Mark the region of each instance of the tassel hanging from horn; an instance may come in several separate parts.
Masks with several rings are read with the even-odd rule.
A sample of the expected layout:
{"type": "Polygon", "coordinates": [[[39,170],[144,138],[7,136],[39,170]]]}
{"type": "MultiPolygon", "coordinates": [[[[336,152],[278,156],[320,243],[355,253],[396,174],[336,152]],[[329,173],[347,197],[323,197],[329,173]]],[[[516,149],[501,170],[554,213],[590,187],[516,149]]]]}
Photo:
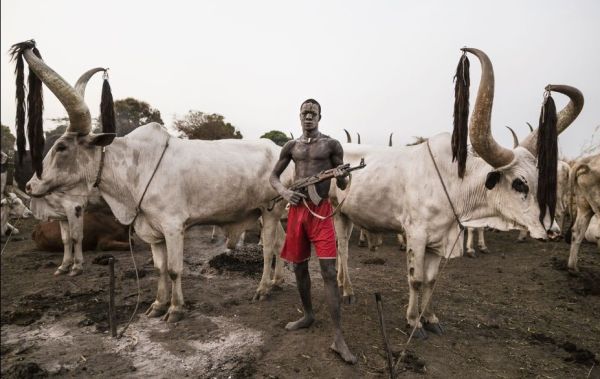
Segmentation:
{"type": "MultiPolygon", "coordinates": [[[[28,95],[27,112],[28,122],[27,126],[28,140],[30,148],[30,153],[32,160],[32,167],[38,178],[41,178],[43,166],[42,164],[45,139],[43,129],[43,89],[41,79],[29,68],[28,83],[28,95]]],[[[34,47],[32,51],[38,58],[42,59],[38,49],[34,47]]]]}
{"type": "Polygon", "coordinates": [[[108,71],[105,71],[103,76],[104,80],[103,79],[102,93],[100,107],[100,114],[102,129],[102,133],[116,133],[116,120],[115,115],[113,98],[110,85],[108,81],[108,71]]]}
{"type": "Polygon", "coordinates": [[[456,159],[458,163],[458,174],[460,178],[464,177],[467,155],[468,120],[469,108],[469,88],[470,84],[469,69],[470,64],[465,52],[461,57],[454,77],[455,83],[455,96],[453,122],[454,127],[452,137],[452,145],[453,163],[456,159]]]}
{"type": "Polygon", "coordinates": [[[548,208],[551,220],[555,218],[557,185],[557,158],[558,154],[557,131],[557,115],[555,103],[549,91],[546,92],[539,120],[538,136],[537,141],[538,179],[537,198],[540,209],[540,214],[539,219],[542,225],[548,208]]]}
{"type": "Polygon", "coordinates": [[[42,157],[44,146],[43,123],[43,101],[42,82],[33,71],[29,68],[27,95],[27,105],[25,101],[24,60],[23,55],[26,50],[32,49],[33,54],[41,59],[41,54],[35,46],[35,40],[29,40],[21,43],[14,44],[9,51],[11,58],[15,63],[16,87],[16,97],[17,109],[15,122],[17,135],[17,152],[19,165],[21,164],[23,156],[25,152],[25,115],[27,112],[27,132],[32,160],[32,167],[39,178],[42,173],[42,157]]]}

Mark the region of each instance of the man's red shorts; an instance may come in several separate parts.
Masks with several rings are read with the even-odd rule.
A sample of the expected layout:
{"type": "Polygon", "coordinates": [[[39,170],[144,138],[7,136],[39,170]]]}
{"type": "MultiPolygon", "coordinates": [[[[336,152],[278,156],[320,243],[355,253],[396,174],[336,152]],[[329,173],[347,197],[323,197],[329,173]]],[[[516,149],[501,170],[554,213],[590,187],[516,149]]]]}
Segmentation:
{"type": "MultiPolygon", "coordinates": [[[[337,252],[335,231],[334,227],[333,218],[330,217],[324,220],[319,219],[311,214],[303,202],[295,206],[291,205],[289,209],[287,224],[287,229],[285,242],[280,256],[285,260],[294,263],[299,263],[308,260],[311,254],[310,243],[312,242],[315,247],[316,255],[321,259],[336,259],[337,252]]],[[[318,206],[308,201],[306,203],[314,213],[323,216],[329,216],[332,212],[332,207],[329,199],[323,199],[318,206]]]]}

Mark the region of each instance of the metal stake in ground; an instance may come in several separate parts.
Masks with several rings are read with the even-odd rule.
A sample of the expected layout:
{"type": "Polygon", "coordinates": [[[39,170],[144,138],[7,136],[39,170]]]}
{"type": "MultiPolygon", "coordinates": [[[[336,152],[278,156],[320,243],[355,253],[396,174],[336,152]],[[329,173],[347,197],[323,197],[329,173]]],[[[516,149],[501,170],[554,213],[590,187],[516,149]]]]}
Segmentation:
{"type": "Polygon", "coordinates": [[[108,261],[109,271],[109,298],[108,317],[111,334],[113,338],[117,336],[117,330],[115,316],[115,303],[114,299],[115,287],[114,262],[114,258],[110,257],[108,261]]]}
{"type": "Polygon", "coordinates": [[[375,298],[377,306],[378,313],[381,331],[383,337],[385,350],[387,355],[388,366],[390,377],[392,379],[394,378],[394,371],[393,358],[391,353],[387,336],[385,328],[382,305],[382,301],[380,293],[375,293],[375,298]]]}

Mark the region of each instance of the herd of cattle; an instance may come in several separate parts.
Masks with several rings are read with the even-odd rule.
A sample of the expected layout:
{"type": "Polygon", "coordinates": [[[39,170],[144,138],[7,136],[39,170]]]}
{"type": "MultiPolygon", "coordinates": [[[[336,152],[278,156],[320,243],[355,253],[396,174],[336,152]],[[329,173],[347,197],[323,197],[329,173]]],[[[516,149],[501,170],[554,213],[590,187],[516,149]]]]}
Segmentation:
{"type": "MultiPolygon", "coordinates": [[[[215,141],[185,140],[170,135],[162,125],[153,123],[140,127],[121,139],[110,133],[91,134],[91,116],[84,99],[86,84],[100,68],[87,71],[72,87],[33,52],[34,45],[23,43],[18,51],[30,68],[63,104],[70,118],[70,126],[46,153],[41,175],[33,175],[24,188],[34,216],[44,222],[35,227],[33,238],[41,250],[65,249],[63,261],[55,274],[81,275],[83,268],[83,250],[96,248],[113,250],[128,248],[128,225],[132,225],[138,237],[150,245],[154,264],[160,273],[156,298],[146,315],[172,322],[180,320],[184,314],[182,284],[184,231],[195,224],[217,225],[223,228],[232,247],[245,230],[255,225],[260,217],[264,267],[255,298],[264,298],[282,279],[282,260],[278,257],[285,235],[280,221],[285,215],[285,205],[280,203],[270,210],[269,203],[277,194],[268,182],[281,148],[270,141],[224,140],[215,141]]],[[[538,201],[537,129],[511,148],[500,146],[491,135],[491,115],[494,92],[494,77],[492,63],[485,52],[465,47],[464,51],[478,58],[482,67],[481,79],[469,126],[469,134],[472,145],[467,158],[464,177],[457,177],[449,133],[438,134],[411,146],[390,146],[374,146],[344,143],[344,161],[354,166],[363,158],[368,166],[352,176],[352,185],[344,190],[331,186],[330,197],[335,205],[344,202],[334,217],[338,248],[338,283],[346,301],[352,302],[354,295],[348,268],[348,242],[354,225],[360,226],[362,238],[374,250],[381,241],[380,233],[393,232],[406,250],[409,297],[406,319],[421,335],[440,322],[434,312],[431,298],[441,259],[462,255],[462,225],[469,230],[467,254],[473,251],[471,232],[478,229],[480,250],[488,250],[483,241],[483,227],[502,231],[519,229],[537,239],[553,238],[560,233],[559,223],[572,242],[568,267],[577,271],[577,254],[580,244],[586,235],[600,246],[600,154],[558,164],[558,181],[556,222],[546,213],[542,218],[538,201]],[[419,296],[423,311],[423,320],[419,316],[419,296]],[[565,218],[574,220],[566,227],[565,218]]],[[[547,90],[565,95],[571,100],[557,115],[556,131],[560,134],[574,121],[583,108],[583,95],[576,88],[565,85],[548,85],[547,90]]],[[[4,214],[26,217],[25,207],[15,194],[2,199],[2,234],[8,227],[4,214]]],[[[282,182],[288,186],[293,178],[293,165],[282,174],[282,182]]]]}

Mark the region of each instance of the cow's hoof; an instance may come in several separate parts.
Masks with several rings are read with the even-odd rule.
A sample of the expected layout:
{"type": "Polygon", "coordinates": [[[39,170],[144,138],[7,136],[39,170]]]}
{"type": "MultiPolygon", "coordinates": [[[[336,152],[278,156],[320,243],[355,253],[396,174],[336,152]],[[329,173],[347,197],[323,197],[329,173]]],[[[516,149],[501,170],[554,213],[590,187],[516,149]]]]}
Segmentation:
{"type": "Polygon", "coordinates": [[[146,311],[145,313],[148,317],[153,318],[160,317],[164,315],[167,311],[167,310],[166,306],[161,306],[153,303],[146,311]]]}
{"type": "Polygon", "coordinates": [[[366,247],[367,245],[367,243],[363,241],[359,241],[358,243],[358,247],[366,247]]]}
{"type": "Polygon", "coordinates": [[[437,335],[442,335],[444,334],[444,330],[440,323],[432,323],[425,322],[423,325],[424,329],[437,335]]]}
{"type": "Polygon", "coordinates": [[[267,299],[268,297],[268,293],[266,292],[261,291],[257,291],[254,296],[253,295],[252,301],[263,301],[267,299]]]}
{"type": "Polygon", "coordinates": [[[81,274],[82,274],[83,270],[82,268],[72,268],[69,273],[68,276],[71,277],[77,276],[81,274]]]}
{"type": "Polygon", "coordinates": [[[284,278],[277,278],[279,279],[274,279],[272,282],[272,286],[277,287],[281,287],[281,286],[284,282],[284,278]]]}
{"type": "Polygon", "coordinates": [[[490,251],[486,248],[481,248],[479,249],[480,253],[484,254],[488,254],[489,252],[490,251]]]}
{"type": "Polygon", "coordinates": [[[425,340],[429,337],[424,329],[425,328],[419,327],[414,331],[413,338],[420,340],[425,340]]]}
{"type": "Polygon", "coordinates": [[[466,253],[465,251],[465,256],[469,258],[477,258],[477,257],[474,251],[473,252],[469,251],[467,251],[466,253]]]}
{"type": "Polygon", "coordinates": [[[353,304],[356,302],[356,298],[355,295],[344,295],[342,298],[342,302],[345,304],[353,304]]]}
{"type": "Polygon", "coordinates": [[[376,246],[372,247],[369,249],[371,252],[376,252],[378,249],[378,247],[376,246]]]}
{"type": "Polygon", "coordinates": [[[182,320],[184,316],[184,312],[183,311],[175,310],[169,310],[166,315],[162,318],[162,321],[166,321],[168,323],[174,323],[178,322],[182,320]]]}
{"type": "Polygon", "coordinates": [[[64,269],[60,267],[54,272],[53,276],[59,276],[64,275],[69,273],[69,269],[64,269]]]}

